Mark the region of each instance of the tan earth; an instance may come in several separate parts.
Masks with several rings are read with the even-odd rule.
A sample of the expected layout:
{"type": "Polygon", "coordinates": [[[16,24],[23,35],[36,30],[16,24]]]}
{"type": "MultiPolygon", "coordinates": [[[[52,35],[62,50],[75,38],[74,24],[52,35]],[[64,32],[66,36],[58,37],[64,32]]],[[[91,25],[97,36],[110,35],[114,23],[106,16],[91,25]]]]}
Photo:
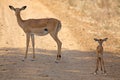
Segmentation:
{"type": "Polygon", "coordinates": [[[120,80],[120,1],[118,0],[0,0],[0,80],[120,80]],[[35,19],[42,18],[56,18],[62,21],[62,28],[60,32],[59,33],[59,37],[63,44],[62,47],[62,58],[59,63],[55,63],[57,52],[57,46],[55,42],[51,37],[50,35],[42,36],[35,36],[36,48],[36,57],[35,61],[32,61],[32,47],[30,43],[28,57],[25,61],[22,61],[24,57],[25,53],[26,43],[25,34],[18,24],[14,12],[9,9],[8,5],[11,5],[15,7],[21,7],[25,5],[28,7],[25,10],[21,12],[21,15],[23,19],[35,18],[35,19]],[[96,47],[98,44],[92,39],[97,38],[105,38],[103,37],[108,37],[108,41],[107,41],[103,44],[104,48],[104,54],[105,66],[107,71],[107,75],[102,74],[100,70],[97,75],[92,75],[93,71],[94,73],[96,60],[95,55],[96,57],[95,52],[96,47]]]}

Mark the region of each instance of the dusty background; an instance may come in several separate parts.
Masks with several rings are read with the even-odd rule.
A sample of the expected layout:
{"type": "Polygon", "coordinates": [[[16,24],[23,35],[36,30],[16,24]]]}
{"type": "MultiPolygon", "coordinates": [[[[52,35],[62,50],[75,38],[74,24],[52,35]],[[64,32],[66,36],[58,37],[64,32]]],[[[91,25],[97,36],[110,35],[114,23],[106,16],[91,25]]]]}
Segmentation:
{"type": "Polygon", "coordinates": [[[0,80],[120,80],[120,0],[0,0],[0,80]],[[59,37],[61,40],[63,44],[62,51],[62,57],[61,62],[57,64],[54,62],[56,58],[57,47],[55,42],[49,35],[41,37],[37,36],[34,38],[36,38],[35,43],[36,41],[36,61],[31,61],[32,57],[32,54],[31,43],[30,46],[28,58],[25,62],[22,62],[25,52],[25,35],[21,28],[18,26],[14,12],[9,9],[8,7],[9,5],[13,5],[15,7],[21,7],[25,5],[27,6],[26,10],[22,11],[21,15],[23,19],[36,18],[46,18],[51,17],[56,18],[62,21],[62,28],[60,32],[59,33],[59,37]],[[92,39],[95,38],[103,38],[108,36],[109,40],[104,43],[105,54],[104,52],[105,65],[107,70],[107,75],[104,75],[99,72],[99,75],[94,76],[96,75],[90,74],[94,72],[95,68],[95,50],[97,45],[99,45],[92,39]]]}

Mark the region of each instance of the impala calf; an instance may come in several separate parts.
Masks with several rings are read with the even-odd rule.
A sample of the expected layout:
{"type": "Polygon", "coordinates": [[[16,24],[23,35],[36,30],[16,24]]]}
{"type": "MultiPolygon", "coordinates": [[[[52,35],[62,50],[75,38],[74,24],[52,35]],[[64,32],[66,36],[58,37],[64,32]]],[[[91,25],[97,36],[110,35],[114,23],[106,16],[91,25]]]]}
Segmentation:
{"type": "Polygon", "coordinates": [[[97,46],[96,53],[97,59],[95,73],[93,74],[97,74],[97,72],[100,64],[101,72],[102,70],[105,75],[106,73],[105,66],[104,66],[103,53],[103,45],[102,47],[103,42],[107,40],[109,38],[99,39],[94,38],[95,41],[98,41],[99,45],[97,46]]]}
{"type": "Polygon", "coordinates": [[[58,20],[53,18],[49,18],[35,19],[31,19],[23,20],[20,15],[20,12],[26,8],[28,6],[24,6],[21,8],[14,8],[13,6],[9,6],[10,9],[14,11],[15,11],[15,16],[16,14],[17,21],[19,25],[23,30],[26,34],[26,51],[25,58],[27,58],[28,49],[30,38],[31,37],[32,44],[33,50],[33,60],[35,57],[35,48],[34,50],[35,45],[34,36],[35,34],[39,36],[43,36],[49,33],[54,40],[56,41],[58,48],[57,60],[60,60],[61,56],[61,49],[62,43],[59,39],[57,35],[61,28],[61,22],[58,20]]]}

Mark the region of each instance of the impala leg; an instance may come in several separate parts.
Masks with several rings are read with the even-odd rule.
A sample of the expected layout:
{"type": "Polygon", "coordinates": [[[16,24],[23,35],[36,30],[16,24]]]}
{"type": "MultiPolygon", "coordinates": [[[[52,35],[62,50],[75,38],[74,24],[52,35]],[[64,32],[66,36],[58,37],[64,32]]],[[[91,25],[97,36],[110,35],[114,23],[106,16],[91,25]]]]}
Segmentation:
{"type": "Polygon", "coordinates": [[[102,60],[103,69],[103,73],[106,74],[106,70],[104,65],[104,61],[102,57],[101,61],[102,60]]]}
{"type": "Polygon", "coordinates": [[[31,34],[31,38],[33,50],[33,60],[35,57],[35,43],[34,38],[34,34],[31,34]]]}
{"type": "Polygon", "coordinates": [[[26,34],[26,49],[25,60],[27,57],[28,50],[30,39],[30,35],[28,34],[26,34]]]}
{"type": "Polygon", "coordinates": [[[98,57],[96,62],[96,66],[95,73],[93,74],[97,74],[98,69],[99,65],[99,57],[98,57]]]}
{"type": "Polygon", "coordinates": [[[58,48],[57,60],[60,60],[61,58],[61,50],[62,42],[58,39],[57,35],[51,33],[50,36],[51,34],[52,38],[56,41],[58,48]]]}
{"type": "Polygon", "coordinates": [[[100,58],[100,66],[102,72],[103,70],[103,66],[102,61],[100,56],[99,60],[100,58]]]}

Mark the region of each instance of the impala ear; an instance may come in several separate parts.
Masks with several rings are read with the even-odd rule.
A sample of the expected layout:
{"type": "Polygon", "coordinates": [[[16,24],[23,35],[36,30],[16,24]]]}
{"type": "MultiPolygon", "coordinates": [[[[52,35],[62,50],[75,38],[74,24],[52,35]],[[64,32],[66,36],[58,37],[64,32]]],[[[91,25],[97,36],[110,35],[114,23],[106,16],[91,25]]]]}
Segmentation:
{"type": "Polygon", "coordinates": [[[93,39],[96,41],[98,41],[98,39],[96,38],[93,39]]]}
{"type": "Polygon", "coordinates": [[[20,10],[22,10],[26,9],[27,6],[23,6],[20,10]]]}
{"type": "Polygon", "coordinates": [[[9,7],[11,10],[15,10],[15,8],[13,6],[9,5],[9,7]]]}
{"type": "Polygon", "coordinates": [[[104,38],[103,41],[107,41],[108,38],[104,38]]]}

